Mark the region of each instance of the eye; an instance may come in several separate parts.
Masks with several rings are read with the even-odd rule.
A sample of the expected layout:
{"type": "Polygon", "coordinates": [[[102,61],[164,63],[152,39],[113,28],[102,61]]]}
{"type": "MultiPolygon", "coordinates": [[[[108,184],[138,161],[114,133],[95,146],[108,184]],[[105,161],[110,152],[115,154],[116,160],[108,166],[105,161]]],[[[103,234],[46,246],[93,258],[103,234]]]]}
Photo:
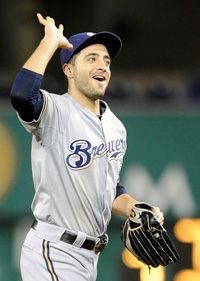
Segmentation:
{"type": "Polygon", "coordinates": [[[110,59],[106,59],[105,62],[105,64],[108,68],[111,64],[111,60],[110,59]]]}
{"type": "Polygon", "coordinates": [[[92,57],[88,57],[88,62],[94,62],[96,60],[94,56],[90,56],[92,57]]]}

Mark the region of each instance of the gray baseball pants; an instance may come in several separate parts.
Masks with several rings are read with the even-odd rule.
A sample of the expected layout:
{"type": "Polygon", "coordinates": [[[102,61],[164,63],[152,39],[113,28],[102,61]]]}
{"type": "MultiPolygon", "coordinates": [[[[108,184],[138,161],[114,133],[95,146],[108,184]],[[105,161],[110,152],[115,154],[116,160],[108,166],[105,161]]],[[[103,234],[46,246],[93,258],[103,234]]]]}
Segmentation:
{"type": "Polygon", "coordinates": [[[60,240],[60,239],[65,229],[52,225],[40,222],[36,230],[31,228],[26,237],[22,247],[20,264],[22,279],[24,281],[34,281],[38,280],[43,281],[95,281],[97,276],[97,265],[99,254],[95,254],[93,250],[88,250],[81,247],[86,238],[86,233],[78,232],[76,241],[71,245],[60,240]]]}

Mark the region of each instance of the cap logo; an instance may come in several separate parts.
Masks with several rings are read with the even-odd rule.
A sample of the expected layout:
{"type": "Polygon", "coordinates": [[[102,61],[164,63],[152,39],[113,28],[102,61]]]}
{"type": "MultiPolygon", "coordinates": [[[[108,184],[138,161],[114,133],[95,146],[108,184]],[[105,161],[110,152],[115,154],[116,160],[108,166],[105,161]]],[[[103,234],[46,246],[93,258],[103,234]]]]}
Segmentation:
{"type": "Polygon", "coordinates": [[[87,35],[91,37],[91,36],[95,35],[95,33],[89,32],[87,32],[87,35]]]}

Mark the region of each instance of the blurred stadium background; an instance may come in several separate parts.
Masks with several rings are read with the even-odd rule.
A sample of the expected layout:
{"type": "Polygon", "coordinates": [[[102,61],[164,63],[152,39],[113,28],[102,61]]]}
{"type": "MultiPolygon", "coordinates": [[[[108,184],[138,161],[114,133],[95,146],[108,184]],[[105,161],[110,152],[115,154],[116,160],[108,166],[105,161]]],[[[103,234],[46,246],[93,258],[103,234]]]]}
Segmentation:
{"type": "MultiPolygon", "coordinates": [[[[110,243],[100,257],[98,281],[122,280],[131,281],[200,281],[200,275],[200,146],[200,17],[200,2],[196,0],[161,0],[121,0],[52,1],[26,0],[22,1],[12,0],[0,0],[0,173],[0,280],[21,281],[19,270],[19,262],[20,250],[23,239],[32,222],[30,207],[33,191],[30,164],[30,150],[31,138],[20,125],[10,104],[9,95],[13,80],[21,66],[37,45],[43,34],[43,29],[38,23],[36,17],[37,12],[53,16],[57,23],[64,23],[66,36],[83,31],[95,31],[108,30],[116,33],[123,39],[123,49],[120,55],[112,64],[112,80],[105,98],[126,126],[128,133],[128,149],[122,172],[122,182],[126,185],[129,192],[140,200],[151,202],[160,206],[166,217],[166,226],[180,253],[181,259],[179,263],[163,268],[152,269],[150,275],[148,269],[138,262],[124,249],[120,239],[120,228],[124,219],[113,217],[109,227],[110,243]]],[[[57,52],[48,67],[42,88],[60,94],[64,93],[66,87],[59,61],[59,52],[57,52]]]]}

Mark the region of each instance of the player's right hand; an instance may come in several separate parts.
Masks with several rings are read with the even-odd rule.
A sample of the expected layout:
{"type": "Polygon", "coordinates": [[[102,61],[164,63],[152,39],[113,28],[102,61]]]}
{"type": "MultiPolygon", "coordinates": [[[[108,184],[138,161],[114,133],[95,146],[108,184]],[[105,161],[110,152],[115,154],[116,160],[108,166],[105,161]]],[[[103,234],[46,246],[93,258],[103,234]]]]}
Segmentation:
{"type": "Polygon", "coordinates": [[[59,25],[58,28],[56,27],[54,19],[48,16],[45,18],[39,13],[37,13],[37,16],[38,20],[44,27],[45,34],[43,39],[42,41],[48,40],[48,42],[50,42],[53,44],[55,44],[56,48],[65,48],[70,50],[73,49],[73,46],[63,34],[64,28],[62,24],[59,25]]]}

